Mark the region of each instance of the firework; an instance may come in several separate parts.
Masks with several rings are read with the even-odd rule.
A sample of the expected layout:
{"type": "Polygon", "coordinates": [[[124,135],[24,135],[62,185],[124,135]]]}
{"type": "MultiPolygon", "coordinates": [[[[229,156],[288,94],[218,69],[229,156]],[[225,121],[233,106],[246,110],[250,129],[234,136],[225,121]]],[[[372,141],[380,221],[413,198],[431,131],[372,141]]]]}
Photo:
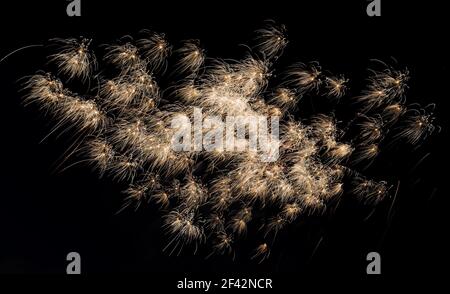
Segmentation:
{"type": "Polygon", "coordinates": [[[347,88],[348,79],[347,79],[343,77],[326,77],[325,80],[326,84],[327,96],[335,98],[339,98],[343,96],[346,92],[347,88]]]}
{"type": "Polygon", "coordinates": [[[257,51],[262,53],[265,58],[269,58],[279,57],[279,56],[288,43],[286,35],[286,28],[282,25],[277,25],[272,22],[267,22],[265,27],[257,31],[256,44],[257,42],[256,49],[257,51]]]}
{"type": "Polygon", "coordinates": [[[89,46],[92,40],[84,39],[80,40],[74,39],[53,39],[53,43],[59,47],[57,53],[50,56],[51,61],[57,64],[60,74],[66,75],[69,79],[73,79],[77,78],[86,81],[97,67],[96,56],[89,51],[89,46]]]}
{"type": "Polygon", "coordinates": [[[167,59],[170,55],[172,50],[172,46],[168,42],[164,34],[161,34],[147,30],[145,30],[141,33],[143,33],[144,37],[138,40],[137,43],[143,57],[146,62],[148,67],[155,72],[165,68],[167,59]]]}
{"type": "Polygon", "coordinates": [[[234,256],[238,240],[255,233],[252,228],[263,228],[264,239],[249,257],[262,261],[268,258],[277,236],[296,220],[325,213],[342,197],[349,195],[368,205],[374,205],[388,198],[390,187],[388,183],[365,178],[360,172],[375,160],[388,139],[417,145],[439,128],[434,125],[433,105],[423,108],[405,103],[409,71],[392,69],[384,63],[382,70],[371,70],[367,85],[358,96],[347,97],[349,80],[342,75],[333,75],[316,62],[296,63],[274,76],[275,63],[288,43],[285,28],[269,21],[257,34],[250,52],[240,60],[208,59],[198,40],[186,40],[178,49],[170,45],[165,35],[151,31],[143,31],[136,41],[129,37],[106,47],[101,71],[97,71],[97,57],[93,54],[94,41],[85,39],[51,40],[60,50],[49,58],[58,67],[57,75],[41,72],[31,76],[24,86],[26,92],[24,104],[34,104],[57,120],[56,127],[79,133],[80,154],[99,174],[128,185],[124,191],[126,208],[133,203],[138,207],[145,202],[151,202],[160,207],[164,215],[164,228],[170,238],[165,250],[172,254],[188,247],[210,246],[212,253],[234,256]],[[270,143],[279,143],[279,158],[274,162],[263,162],[259,150],[248,149],[249,139],[261,131],[249,126],[240,131],[233,129],[225,131],[215,123],[230,117],[276,117],[280,125],[280,137],[270,143]],[[334,111],[314,113],[307,117],[300,117],[299,113],[305,96],[313,100],[319,96],[329,97],[325,100],[335,108],[355,106],[356,110],[348,121],[340,121],[334,111]],[[181,129],[189,129],[185,144],[195,147],[180,151],[173,150],[175,134],[181,129]],[[225,141],[228,134],[233,140],[233,148],[225,151],[220,144],[208,151],[201,149],[205,142],[225,141]],[[71,87],[74,79],[92,86],[84,96],[71,87]],[[172,122],[175,117],[186,117],[187,121],[172,129],[172,122]],[[163,89],[157,82],[163,77],[171,80],[170,87],[163,89]],[[192,131],[189,120],[202,123],[200,131],[192,131]],[[198,119],[194,108],[201,108],[203,117],[198,119]],[[174,64],[169,64],[168,59],[173,54],[174,64]]]}

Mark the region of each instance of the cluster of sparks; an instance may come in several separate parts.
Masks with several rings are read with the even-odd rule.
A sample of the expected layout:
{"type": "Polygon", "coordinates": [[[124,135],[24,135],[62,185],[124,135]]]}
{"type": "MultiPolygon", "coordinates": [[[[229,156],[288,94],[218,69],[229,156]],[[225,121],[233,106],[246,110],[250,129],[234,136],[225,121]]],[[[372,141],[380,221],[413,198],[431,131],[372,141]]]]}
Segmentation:
{"type": "Polygon", "coordinates": [[[198,40],[187,40],[177,49],[170,45],[165,35],[145,30],[139,38],[127,40],[106,47],[106,53],[98,61],[92,50],[92,41],[85,39],[55,39],[50,41],[60,49],[48,58],[58,69],[56,74],[37,73],[27,80],[25,103],[35,103],[45,112],[51,114],[56,122],[55,130],[74,131],[81,142],[78,152],[101,174],[130,186],[124,191],[127,205],[150,201],[161,207],[164,218],[164,228],[170,236],[166,250],[177,254],[186,246],[196,249],[200,245],[207,245],[212,253],[235,255],[235,241],[249,234],[249,224],[253,223],[262,236],[251,257],[265,260],[278,232],[301,217],[322,213],[344,193],[344,178],[347,186],[345,193],[362,201],[377,204],[389,195],[389,183],[368,179],[358,172],[358,166],[370,164],[377,156],[389,130],[394,134],[389,140],[402,140],[416,145],[434,131],[432,107],[406,106],[405,93],[407,89],[408,71],[387,67],[379,71],[371,71],[366,88],[357,97],[349,97],[346,101],[359,109],[352,120],[346,123],[338,122],[334,115],[319,113],[300,120],[296,114],[304,97],[325,97],[330,103],[342,104],[350,81],[343,76],[330,74],[317,63],[296,63],[275,75],[273,67],[288,43],[284,27],[268,22],[264,28],[256,32],[255,44],[248,55],[241,60],[207,59],[198,40]],[[266,115],[280,117],[280,158],[274,162],[262,162],[254,150],[234,152],[173,151],[170,144],[175,130],[170,125],[174,115],[183,114],[191,118],[194,105],[209,115],[226,116],[266,115]],[[69,88],[75,82],[90,86],[86,94],[78,94],[69,88]],[[169,76],[172,82],[163,91],[156,81],[163,76],[169,76]]]}

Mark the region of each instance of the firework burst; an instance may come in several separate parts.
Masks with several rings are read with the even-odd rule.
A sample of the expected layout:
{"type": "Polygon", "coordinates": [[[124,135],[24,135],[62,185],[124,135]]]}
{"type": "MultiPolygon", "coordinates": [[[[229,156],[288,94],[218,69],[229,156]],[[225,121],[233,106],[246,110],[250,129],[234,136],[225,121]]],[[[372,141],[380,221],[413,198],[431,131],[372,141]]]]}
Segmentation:
{"type": "MultiPolygon", "coordinates": [[[[294,64],[275,76],[274,64],[288,44],[285,27],[268,22],[263,29],[256,31],[255,46],[249,47],[252,51],[241,60],[206,59],[205,51],[196,40],[185,41],[180,48],[173,48],[164,34],[143,30],[141,38],[107,46],[100,67],[113,69],[97,72],[97,58],[93,51],[93,40],[50,40],[60,50],[49,58],[58,68],[58,78],[50,73],[41,73],[31,76],[25,86],[25,104],[36,104],[44,111],[52,114],[59,127],[64,126],[83,134],[78,153],[100,174],[130,185],[125,191],[126,206],[150,201],[161,207],[165,229],[169,236],[166,252],[177,253],[187,247],[209,246],[213,254],[235,255],[237,239],[256,233],[253,228],[263,228],[263,237],[269,239],[257,244],[251,257],[263,261],[269,257],[277,235],[297,219],[325,213],[338,198],[348,195],[367,204],[375,204],[388,198],[390,187],[388,183],[365,178],[358,170],[359,163],[369,164],[377,158],[382,144],[388,137],[414,144],[418,144],[437,129],[433,123],[433,106],[422,108],[416,105],[405,106],[405,96],[409,74],[407,70],[397,70],[385,65],[381,71],[371,71],[367,87],[354,97],[347,97],[349,80],[343,76],[330,74],[316,62],[294,64]],[[230,152],[217,149],[210,151],[193,149],[177,152],[172,147],[175,129],[170,126],[175,116],[195,117],[193,107],[200,107],[204,114],[221,118],[228,116],[275,116],[280,118],[279,159],[275,162],[262,162],[255,151],[244,148],[230,152]],[[298,111],[305,96],[322,96],[333,105],[356,106],[357,110],[348,122],[342,122],[332,113],[315,113],[307,117],[299,117],[298,111]],[[78,95],[71,87],[74,79],[90,86],[87,95],[78,95]],[[173,78],[169,89],[159,89],[158,80],[162,76],[173,78]],[[167,60],[173,52],[175,63],[171,66],[167,60]]],[[[219,129],[210,121],[200,135],[219,129]]],[[[249,127],[243,134],[249,138],[255,131],[249,127]]],[[[246,146],[247,140],[236,140],[238,146],[246,146]]],[[[188,123],[178,126],[188,128],[188,123]]]]}

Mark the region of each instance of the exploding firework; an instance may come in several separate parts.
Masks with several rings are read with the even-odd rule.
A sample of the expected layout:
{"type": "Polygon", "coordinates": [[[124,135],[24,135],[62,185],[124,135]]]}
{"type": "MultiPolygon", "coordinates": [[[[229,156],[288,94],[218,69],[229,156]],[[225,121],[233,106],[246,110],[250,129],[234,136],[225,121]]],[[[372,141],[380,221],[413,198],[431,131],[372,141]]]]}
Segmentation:
{"type": "MultiPolygon", "coordinates": [[[[365,167],[378,158],[381,146],[388,140],[418,144],[437,129],[433,122],[433,106],[423,107],[404,104],[409,74],[407,70],[397,70],[385,65],[383,69],[371,72],[367,87],[354,97],[347,97],[349,78],[331,74],[316,62],[293,64],[274,76],[274,65],[288,44],[285,27],[268,22],[263,29],[256,31],[255,46],[249,46],[251,52],[241,60],[224,61],[205,57],[205,51],[198,40],[185,40],[180,48],[174,48],[163,34],[144,30],[137,40],[129,39],[105,47],[106,52],[99,60],[94,53],[94,41],[85,39],[50,40],[59,49],[48,57],[57,67],[56,77],[53,73],[39,73],[30,77],[25,86],[26,91],[25,104],[33,103],[54,116],[57,128],[74,131],[81,135],[77,154],[90,164],[98,174],[130,185],[125,191],[125,207],[148,202],[161,207],[165,230],[170,237],[165,251],[176,254],[187,247],[205,246],[215,254],[234,255],[236,241],[263,228],[262,241],[256,245],[251,257],[262,261],[268,258],[278,233],[301,218],[324,213],[343,195],[348,195],[366,204],[376,204],[389,197],[390,184],[364,177],[358,168],[363,162],[365,167]],[[279,158],[274,162],[262,162],[254,150],[225,151],[218,149],[207,152],[203,150],[174,151],[172,147],[175,130],[170,126],[174,116],[182,115],[193,118],[193,107],[200,107],[205,114],[218,117],[275,116],[280,118],[279,158]],[[323,97],[331,105],[356,106],[354,116],[342,123],[333,113],[315,113],[308,117],[300,117],[298,111],[305,97],[323,97]],[[79,95],[72,86],[75,79],[88,88],[87,94],[79,95]],[[161,90],[157,81],[163,76],[171,79],[170,87],[161,90]],[[167,60],[173,53],[175,62],[171,66],[167,60]]],[[[212,123],[203,132],[215,130],[212,123]]],[[[254,130],[249,129],[244,132],[249,137],[254,130]]]]}

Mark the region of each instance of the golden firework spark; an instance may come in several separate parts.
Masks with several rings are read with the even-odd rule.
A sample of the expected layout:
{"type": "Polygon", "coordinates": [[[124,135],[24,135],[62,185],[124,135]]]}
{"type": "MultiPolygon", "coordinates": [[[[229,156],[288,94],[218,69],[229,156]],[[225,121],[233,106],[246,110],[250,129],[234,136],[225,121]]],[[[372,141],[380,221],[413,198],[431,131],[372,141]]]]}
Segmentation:
{"type": "MultiPolygon", "coordinates": [[[[136,42],[128,37],[119,43],[107,46],[101,63],[105,70],[97,72],[97,61],[92,40],[60,39],[50,40],[60,49],[49,58],[58,68],[57,77],[50,73],[38,73],[30,77],[24,87],[27,92],[25,104],[37,104],[45,113],[51,113],[57,122],[55,128],[67,128],[82,134],[80,152],[100,175],[107,175],[114,180],[127,183],[125,206],[150,201],[160,206],[164,214],[164,228],[171,237],[166,249],[170,253],[178,253],[186,247],[208,244],[214,253],[234,255],[236,240],[253,233],[252,228],[265,227],[265,237],[273,237],[299,218],[324,213],[339,197],[348,194],[363,202],[375,204],[388,197],[390,187],[386,182],[367,179],[358,172],[358,165],[375,160],[390,129],[395,139],[417,144],[437,129],[433,123],[433,107],[405,106],[405,96],[409,74],[407,70],[396,70],[386,65],[380,71],[371,71],[367,86],[358,96],[345,99],[357,105],[357,113],[347,122],[340,122],[332,113],[315,113],[309,117],[299,117],[298,110],[304,97],[324,96],[333,105],[341,105],[348,90],[349,80],[342,75],[334,75],[325,70],[316,62],[294,64],[278,75],[274,75],[274,65],[288,43],[285,28],[269,21],[263,29],[257,31],[250,54],[239,60],[206,59],[205,51],[196,40],[185,41],[180,48],[173,48],[164,34],[144,30],[136,42]],[[218,148],[211,151],[193,149],[174,152],[172,145],[176,129],[170,126],[174,117],[184,116],[195,120],[194,107],[200,107],[204,115],[214,116],[219,120],[226,117],[273,116],[280,118],[279,159],[275,162],[262,162],[257,151],[245,149],[229,151],[218,148]],[[78,95],[72,88],[75,79],[90,86],[87,95],[78,95]],[[157,82],[163,76],[174,79],[169,88],[161,89],[157,82]],[[175,55],[173,67],[168,64],[168,56],[175,55]]],[[[263,260],[269,257],[270,249],[267,241],[257,245],[252,257],[263,260]]],[[[200,132],[201,136],[220,129],[210,121],[200,132]]],[[[235,138],[239,148],[247,146],[248,140],[235,138]]],[[[257,131],[249,127],[243,132],[247,139],[257,131]]],[[[194,141],[198,135],[194,131],[189,140],[194,141]]],[[[178,126],[184,128],[191,127],[187,123],[178,126]]]]}

